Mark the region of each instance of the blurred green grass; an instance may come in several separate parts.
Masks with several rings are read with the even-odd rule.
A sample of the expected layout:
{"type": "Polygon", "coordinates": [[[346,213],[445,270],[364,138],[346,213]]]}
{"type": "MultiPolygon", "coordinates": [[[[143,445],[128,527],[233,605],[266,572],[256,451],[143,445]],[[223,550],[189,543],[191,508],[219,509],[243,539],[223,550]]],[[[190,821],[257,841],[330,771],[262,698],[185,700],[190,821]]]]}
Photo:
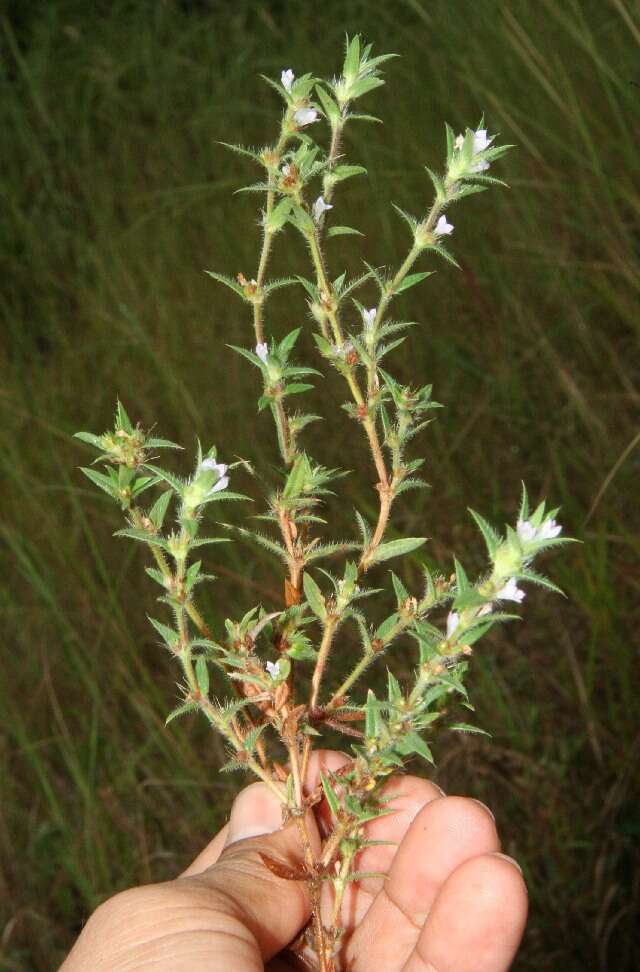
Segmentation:
{"type": "MultiPolygon", "coordinates": [[[[298,4],[86,3],[23,4],[1,22],[1,122],[5,138],[0,219],[3,341],[1,389],[3,663],[0,678],[0,833],[1,969],[39,972],[56,966],[92,907],[120,887],[173,875],[217,828],[232,798],[231,783],[216,776],[221,747],[196,720],[163,728],[176,680],[144,617],[155,605],[139,552],[111,537],[119,517],[75,469],[87,459],[72,432],[107,428],[117,394],[136,419],[181,442],[215,441],[222,455],[273,459],[267,418],[256,416],[254,376],[224,345],[252,340],[242,310],[204,276],[203,268],[251,275],[256,253],[254,199],[232,194],[251,174],[215,140],[261,144],[270,138],[278,108],[257,74],[337,70],[345,30],[364,32],[377,49],[403,55],[388,66],[388,85],[366,103],[386,124],[353,130],[346,152],[371,169],[337,205],[366,235],[366,259],[393,263],[407,243],[389,201],[417,212],[430,198],[422,165],[442,162],[444,119],[457,130],[485,115],[489,128],[518,146],[500,167],[512,189],[483,194],[456,211],[454,248],[463,272],[442,266],[428,284],[402,297],[405,316],[424,322],[408,348],[394,352],[397,372],[434,382],[436,398],[447,406],[423,438],[432,490],[397,505],[397,528],[431,536],[429,556],[444,567],[455,551],[480,566],[481,547],[465,511],[469,504],[498,522],[513,517],[522,478],[533,494],[560,505],[567,532],[584,540],[549,566],[568,599],[529,595],[524,626],[504,630],[473,662],[477,719],[495,738],[440,738],[438,778],[448,792],[471,792],[494,807],[506,847],[524,866],[531,894],[531,920],[516,969],[636,969],[640,953],[633,931],[640,907],[638,785],[638,551],[640,196],[637,180],[640,16],[630,0],[502,3],[487,0],[326,1],[320,10],[298,4]]],[[[268,560],[234,545],[213,566],[220,579],[206,605],[214,624],[275,591],[268,560]]],[[[330,435],[308,439],[322,462],[355,468],[347,483],[349,503],[371,504],[366,453],[354,450],[346,417],[330,435]]],[[[271,305],[280,330],[304,322],[304,304],[287,295],[271,305]]],[[[281,239],[273,273],[304,266],[293,239],[281,239]]],[[[359,268],[349,240],[334,241],[333,269],[359,268]]],[[[340,530],[350,530],[348,511],[333,511],[340,530]]]]}

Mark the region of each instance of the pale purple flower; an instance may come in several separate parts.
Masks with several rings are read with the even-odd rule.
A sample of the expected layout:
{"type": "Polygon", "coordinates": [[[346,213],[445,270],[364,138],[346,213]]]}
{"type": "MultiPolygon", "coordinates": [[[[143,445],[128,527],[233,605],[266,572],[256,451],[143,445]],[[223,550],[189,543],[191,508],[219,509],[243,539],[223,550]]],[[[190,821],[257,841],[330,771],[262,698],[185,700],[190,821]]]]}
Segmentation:
{"type": "Polygon", "coordinates": [[[433,232],[435,236],[446,235],[451,234],[454,228],[453,224],[448,223],[445,215],[441,215],[439,219],[433,232]]]}
{"type": "Polygon", "coordinates": [[[364,324],[364,328],[368,331],[372,329],[375,319],[377,312],[377,308],[374,307],[367,310],[363,310],[362,315],[364,324]]]}
{"type": "Polygon", "coordinates": [[[290,175],[291,171],[291,167],[289,163],[285,163],[282,167],[281,172],[283,176],[287,177],[290,175]]]}
{"type": "Polygon", "coordinates": [[[201,470],[207,470],[216,472],[218,476],[217,482],[212,486],[207,495],[210,495],[226,488],[229,483],[229,477],[226,475],[228,468],[227,464],[217,463],[211,457],[203,460],[200,467],[201,470]]]}
{"type": "Polygon", "coordinates": [[[447,636],[448,639],[451,638],[454,633],[458,627],[460,622],[460,617],[458,613],[454,611],[448,613],[446,624],[447,636]]]}
{"type": "Polygon", "coordinates": [[[537,527],[533,526],[529,520],[518,520],[517,525],[517,532],[521,541],[525,542],[538,542],[557,537],[562,532],[562,527],[556,523],[555,519],[548,519],[537,527]]]}
{"type": "Polygon", "coordinates": [[[490,163],[485,160],[480,160],[469,168],[469,172],[474,173],[482,172],[486,170],[490,167],[490,163]]]}
{"type": "Polygon", "coordinates": [[[269,351],[267,343],[259,342],[256,346],[255,353],[260,360],[264,363],[266,363],[268,356],[269,351]]]}
{"type": "Polygon", "coordinates": [[[283,70],[281,74],[281,83],[285,90],[290,93],[295,76],[294,72],[290,69],[283,70]]]}
{"type": "Polygon", "coordinates": [[[266,661],[265,666],[268,673],[273,680],[275,680],[279,677],[280,671],[280,661],[273,662],[269,661],[266,661]]]}
{"type": "Polygon", "coordinates": [[[314,122],[318,119],[318,112],[312,108],[300,108],[294,114],[294,121],[299,128],[304,127],[314,122]]]}
{"type": "Polygon", "coordinates": [[[510,600],[521,603],[525,596],[525,592],[517,587],[516,578],[511,578],[496,594],[496,599],[506,600],[510,600]]]}
{"type": "Polygon", "coordinates": [[[333,208],[333,205],[326,203],[323,197],[319,196],[315,201],[312,208],[314,221],[318,222],[324,212],[333,208]]]}

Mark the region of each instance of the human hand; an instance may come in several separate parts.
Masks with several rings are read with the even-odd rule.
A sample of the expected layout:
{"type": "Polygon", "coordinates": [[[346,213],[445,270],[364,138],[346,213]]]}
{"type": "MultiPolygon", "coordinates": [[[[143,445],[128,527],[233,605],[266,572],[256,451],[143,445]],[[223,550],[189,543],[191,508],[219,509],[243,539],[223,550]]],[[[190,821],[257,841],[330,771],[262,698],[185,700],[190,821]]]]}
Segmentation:
{"type": "MultiPolygon", "coordinates": [[[[437,786],[415,776],[394,776],[384,788],[396,812],[367,825],[369,840],[393,842],[367,847],[356,862],[357,871],[387,871],[387,878],[371,877],[350,886],[341,910],[344,933],[336,965],[343,972],[504,972],[512,963],[524,929],[527,909],[526,887],[516,863],[499,853],[500,846],[493,817],[484,805],[470,798],[446,797],[437,786]]],[[[279,879],[262,864],[260,852],[293,866],[301,857],[297,827],[292,824],[282,828],[281,805],[265,785],[257,782],[243,790],[234,802],[229,822],[179,878],[169,882],[130,889],[108,900],[93,914],[59,972],[191,972],[195,967],[211,972],[289,972],[307,967],[285,950],[309,920],[309,902],[304,883],[279,879]]],[[[309,770],[312,785],[320,767],[336,770],[346,758],[335,752],[318,752],[309,770]]],[[[330,820],[330,810],[323,802],[316,807],[308,828],[317,845],[330,820]]],[[[326,887],[326,907],[330,914],[330,887],[326,887]]]]}

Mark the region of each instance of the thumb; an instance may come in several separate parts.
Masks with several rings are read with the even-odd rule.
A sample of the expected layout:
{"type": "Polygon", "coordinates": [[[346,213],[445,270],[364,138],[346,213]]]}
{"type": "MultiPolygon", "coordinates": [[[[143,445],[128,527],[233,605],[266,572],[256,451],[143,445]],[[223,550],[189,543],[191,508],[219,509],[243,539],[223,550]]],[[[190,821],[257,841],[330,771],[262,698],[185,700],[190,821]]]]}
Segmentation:
{"type": "MultiPolygon", "coordinates": [[[[310,918],[310,902],[305,881],[281,878],[303,864],[303,846],[297,821],[291,820],[282,825],[282,803],[264,783],[255,783],[242,791],[234,802],[229,822],[226,845],[218,861],[196,878],[217,894],[216,898],[227,915],[240,920],[254,938],[264,960],[268,960],[292,942],[310,918]],[[265,857],[273,870],[264,863],[265,857]]],[[[313,814],[309,811],[305,818],[305,827],[315,854],[319,850],[320,840],[313,814]]]]}

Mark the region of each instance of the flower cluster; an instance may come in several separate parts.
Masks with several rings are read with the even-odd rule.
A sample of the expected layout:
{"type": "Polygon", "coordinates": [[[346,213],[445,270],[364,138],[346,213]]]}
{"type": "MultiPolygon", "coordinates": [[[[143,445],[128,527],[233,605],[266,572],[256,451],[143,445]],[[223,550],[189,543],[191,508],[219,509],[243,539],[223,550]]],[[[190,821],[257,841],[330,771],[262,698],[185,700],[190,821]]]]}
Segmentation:
{"type": "Polygon", "coordinates": [[[430,384],[409,384],[394,372],[392,351],[407,339],[412,323],[391,312],[404,292],[426,280],[433,271],[415,268],[425,255],[458,264],[442,242],[454,232],[446,214],[450,204],[499,182],[485,173],[507,150],[481,124],[458,136],[446,125],[447,149],[442,175],[426,169],[435,192],[430,207],[417,217],[395,208],[411,232],[408,251],[393,269],[366,264],[366,272],[349,280],[346,270],[330,271],[330,239],[337,235],[363,236],[356,228],[333,223],[342,208],[336,191],[366,169],[347,162],[341,146],[346,125],[369,118],[352,109],[356,101],[384,83],[379,68],[391,55],[374,56],[356,36],[348,41],[340,76],[327,81],[286,67],[272,84],[285,106],[274,142],[260,151],[228,146],[260,167],[262,181],[249,187],[263,194],[261,245],[254,277],[208,272],[248,309],[248,337],[239,329],[232,348],[251,367],[259,412],[271,416],[280,457],[279,477],[264,499],[260,527],[216,521],[223,536],[202,535],[209,504],[249,500],[229,489],[230,479],[251,474],[249,462],[223,463],[213,447],[204,453],[199,443],[192,474],[184,478],[158,464],[154,450],[180,447],[135,428],[119,403],[113,430],[101,435],[78,433],[84,442],[97,449],[103,472],[89,466],[82,472],[121,505],[128,523],[118,534],[144,544],[153,560],[146,573],[161,587],[160,604],[170,607],[171,617],[151,621],[161,641],[176,660],[182,674],[180,703],[167,719],[199,711],[225,740],[230,758],[224,769],[251,772],[271,788],[299,829],[304,847],[311,848],[304,812],[323,798],[332,814],[332,828],[317,852],[309,849],[305,865],[313,918],[303,950],[321,972],[333,972],[341,934],[341,907],[346,886],[360,877],[353,863],[365,843],[364,824],[389,811],[381,789],[386,778],[416,756],[432,763],[431,740],[439,721],[464,732],[482,730],[449,720],[456,699],[471,707],[464,683],[476,643],[523,603],[527,583],[558,589],[531,566],[539,554],[565,542],[553,511],[541,503],[532,511],[524,489],[516,525],[500,532],[477,513],[471,512],[487,549],[487,570],[471,579],[458,558],[443,574],[423,566],[421,589],[408,590],[399,574],[379,567],[416,555],[427,539],[389,533],[395,510],[406,492],[424,488],[423,459],[411,452],[437,407],[430,384]],[[332,536],[327,500],[335,499],[344,470],[327,467],[312,456],[312,446],[321,452],[327,436],[306,437],[306,429],[320,417],[291,406],[314,392],[314,380],[334,370],[348,396],[335,420],[348,422],[368,453],[377,502],[375,511],[356,510],[352,536],[332,536]],[[272,554],[282,593],[213,631],[198,604],[198,587],[214,579],[203,571],[200,548],[234,539],[272,554]],[[300,327],[279,329],[270,318],[270,295],[279,288],[296,286],[305,300],[318,357],[313,366],[300,362],[300,327]],[[324,774],[315,790],[309,783],[311,749],[327,730],[342,733],[351,745],[351,757],[339,775],[324,774]],[[268,278],[275,237],[287,230],[300,239],[309,259],[308,276],[268,278]],[[383,654],[389,667],[386,691],[360,688],[364,677],[383,654]],[[414,674],[402,684],[393,672],[394,652],[413,651],[414,674]],[[335,901],[329,917],[319,908],[322,884],[330,885],[335,901]],[[222,676],[234,695],[221,701],[222,676]],[[322,125],[328,138],[314,140],[322,125]],[[365,303],[355,295],[367,288],[365,303]]]}

